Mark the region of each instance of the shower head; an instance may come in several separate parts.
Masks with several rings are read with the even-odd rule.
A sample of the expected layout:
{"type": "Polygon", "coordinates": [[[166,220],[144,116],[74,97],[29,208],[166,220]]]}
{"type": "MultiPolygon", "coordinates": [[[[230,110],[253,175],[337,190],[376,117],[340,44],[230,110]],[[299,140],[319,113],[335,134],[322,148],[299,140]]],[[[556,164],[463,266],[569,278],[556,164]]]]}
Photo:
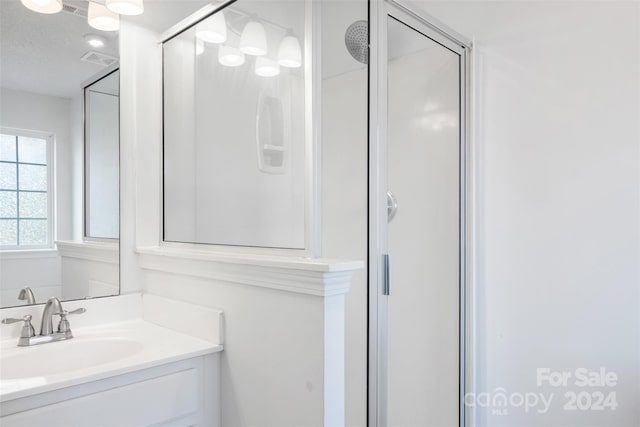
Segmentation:
{"type": "Polygon", "coordinates": [[[345,44],[347,49],[351,56],[359,62],[366,64],[368,63],[368,22],[364,20],[359,20],[351,24],[347,29],[345,35],[345,44]]]}

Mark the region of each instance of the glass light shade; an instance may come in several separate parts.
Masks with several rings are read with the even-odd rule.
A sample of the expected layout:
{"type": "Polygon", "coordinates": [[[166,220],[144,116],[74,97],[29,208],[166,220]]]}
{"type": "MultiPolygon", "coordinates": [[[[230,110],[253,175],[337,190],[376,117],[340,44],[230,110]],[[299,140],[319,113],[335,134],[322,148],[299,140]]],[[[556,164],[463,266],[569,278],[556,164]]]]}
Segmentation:
{"type": "Polygon", "coordinates": [[[94,2],[89,2],[88,13],[88,24],[94,28],[103,31],[115,31],[119,30],[119,15],[111,11],[102,5],[94,2]]]}
{"type": "Polygon", "coordinates": [[[255,72],[258,76],[267,77],[272,77],[280,74],[280,68],[279,64],[275,61],[269,58],[263,56],[256,58],[255,67],[255,72]]]}
{"type": "Polygon", "coordinates": [[[200,39],[196,38],[195,41],[195,54],[198,55],[202,55],[204,52],[204,42],[200,39]]]}
{"type": "Polygon", "coordinates": [[[279,47],[278,54],[278,63],[283,66],[291,68],[296,68],[301,66],[302,62],[301,54],[301,50],[299,42],[297,38],[292,36],[287,36],[282,39],[279,47]]]}
{"type": "Polygon", "coordinates": [[[144,9],[143,0],[106,0],[105,4],[108,9],[115,13],[123,15],[139,15],[143,13],[144,9]]]}
{"type": "Polygon", "coordinates": [[[60,12],[62,9],[62,0],[21,0],[21,2],[24,6],[33,11],[45,14],[52,14],[60,12]]]}
{"type": "Polygon", "coordinates": [[[263,25],[257,22],[253,21],[246,25],[242,33],[240,41],[240,49],[243,53],[256,56],[266,55],[267,51],[267,44],[265,31],[263,25]]]}
{"type": "Polygon", "coordinates": [[[196,31],[195,35],[199,39],[209,43],[224,43],[227,38],[227,29],[225,17],[222,11],[220,11],[196,25],[196,31]]]}
{"type": "Polygon", "coordinates": [[[219,63],[226,66],[233,67],[239,66],[245,63],[245,55],[237,49],[231,46],[221,45],[218,52],[218,57],[219,63]]]}

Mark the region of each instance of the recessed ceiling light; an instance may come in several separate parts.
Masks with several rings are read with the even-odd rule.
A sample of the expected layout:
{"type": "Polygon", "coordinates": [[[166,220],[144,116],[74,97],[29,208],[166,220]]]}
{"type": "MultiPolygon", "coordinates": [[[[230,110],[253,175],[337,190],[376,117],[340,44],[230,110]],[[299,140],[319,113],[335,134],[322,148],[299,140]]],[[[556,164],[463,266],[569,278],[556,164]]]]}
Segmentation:
{"type": "Polygon", "coordinates": [[[99,48],[104,46],[106,44],[106,40],[104,37],[94,34],[88,34],[84,36],[85,41],[91,46],[95,48],[99,48]]]}

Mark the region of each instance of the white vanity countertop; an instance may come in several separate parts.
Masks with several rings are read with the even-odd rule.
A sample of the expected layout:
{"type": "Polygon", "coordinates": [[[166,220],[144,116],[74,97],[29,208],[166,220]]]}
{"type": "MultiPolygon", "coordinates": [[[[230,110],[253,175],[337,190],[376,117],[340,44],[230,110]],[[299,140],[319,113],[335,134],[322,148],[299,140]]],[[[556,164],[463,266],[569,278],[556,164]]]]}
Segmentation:
{"type": "Polygon", "coordinates": [[[222,345],[215,344],[168,329],[143,320],[127,321],[73,329],[74,338],[70,340],[38,345],[29,347],[18,347],[16,337],[0,341],[0,402],[16,399],[61,388],[90,382],[168,363],[222,351],[222,345]]]}

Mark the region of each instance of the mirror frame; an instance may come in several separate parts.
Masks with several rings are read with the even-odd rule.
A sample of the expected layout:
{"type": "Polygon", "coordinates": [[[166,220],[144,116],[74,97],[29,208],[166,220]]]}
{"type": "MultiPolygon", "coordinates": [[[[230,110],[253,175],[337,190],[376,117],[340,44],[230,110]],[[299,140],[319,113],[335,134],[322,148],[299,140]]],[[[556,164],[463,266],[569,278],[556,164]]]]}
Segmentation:
{"type": "MultiPolygon", "coordinates": [[[[320,32],[321,6],[320,1],[304,0],[305,7],[304,54],[304,91],[305,95],[304,110],[305,123],[304,130],[305,149],[304,240],[304,248],[261,247],[255,246],[238,246],[222,244],[187,243],[164,241],[164,132],[161,137],[161,165],[160,210],[158,236],[158,242],[161,247],[188,249],[200,251],[221,252],[238,254],[266,254],[316,258],[321,256],[322,233],[321,228],[321,143],[321,125],[322,57],[320,32]]],[[[164,32],[158,41],[161,46],[162,85],[164,85],[164,61],[163,44],[176,36],[194,26],[199,22],[241,0],[224,0],[219,3],[206,5],[164,32]]],[[[164,128],[164,102],[161,106],[162,116],[162,128],[164,128]]]]}

